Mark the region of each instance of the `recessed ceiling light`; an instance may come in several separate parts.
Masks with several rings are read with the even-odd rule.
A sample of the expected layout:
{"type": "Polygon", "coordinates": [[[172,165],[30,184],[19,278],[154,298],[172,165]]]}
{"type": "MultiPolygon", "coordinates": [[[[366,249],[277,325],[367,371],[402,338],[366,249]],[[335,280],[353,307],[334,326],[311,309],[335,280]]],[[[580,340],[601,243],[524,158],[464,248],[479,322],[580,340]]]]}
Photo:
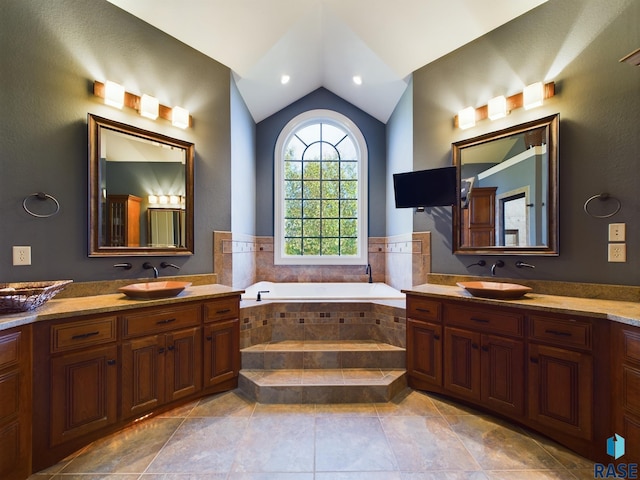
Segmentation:
{"type": "Polygon", "coordinates": [[[289,83],[290,79],[290,76],[285,74],[281,76],[281,84],[285,85],[285,84],[289,83]]]}
{"type": "Polygon", "coordinates": [[[362,85],[362,77],[359,75],[355,75],[354,77],[353,75],[353,80],[354,84],[358,85],[362,85]]]}

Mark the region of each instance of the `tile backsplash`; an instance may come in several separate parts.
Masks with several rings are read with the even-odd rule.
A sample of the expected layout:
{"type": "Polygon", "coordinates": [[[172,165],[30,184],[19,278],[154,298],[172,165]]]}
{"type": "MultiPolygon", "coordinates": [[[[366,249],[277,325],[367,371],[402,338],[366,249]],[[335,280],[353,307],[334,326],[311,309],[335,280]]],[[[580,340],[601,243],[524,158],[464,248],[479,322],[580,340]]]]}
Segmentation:
{"type": "MultiPolygon", "coordinates": [[[[213,236],[214,256],[214,272],[218,274],[219,283],[237,288],[244,288],[258,281],[291,282],[363,282],[368,280],[364,265],[311,266],[307,265],[274,265],[274,237],[245,235],[228,232],[215,231],[213,236]]],[[[430,232],[417,232],[391,237],[370,237],[368,243],[368,262],[372,267],[373,281],[386,283],[398,289],[409,288],[414,285],[425,283],[431,270],[430,232]]]]}

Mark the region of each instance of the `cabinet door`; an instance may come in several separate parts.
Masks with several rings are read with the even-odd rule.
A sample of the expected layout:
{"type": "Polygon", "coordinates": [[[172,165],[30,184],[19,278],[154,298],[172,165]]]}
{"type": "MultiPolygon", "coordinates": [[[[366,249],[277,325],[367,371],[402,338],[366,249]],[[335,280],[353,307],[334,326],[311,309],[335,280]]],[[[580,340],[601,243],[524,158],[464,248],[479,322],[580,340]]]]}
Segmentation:
{"type": "Polygon", "coordinates": [[[69,440],[100,429],[117,422],[117,385],[118,381],[117,346],[110,346],[87,351],[62,355],[51,360],[51,444],[55,446],[69,440]]]}
{"type": "Polygon", "coordinates": [[[529,417],[533,420],[547,426],[575,436],[591,440],[592,434],[592,418],[593,374],[592,357],[587,354],[544,345],[529,344],[529,417]]]}
{"type": "Polygon", "coordinates": [[[445,388],[451,392],[473,400],[480,400],[481,390],[481,364],[480,345],[481,337],[480,333],[449,327],[445,327],[445,365],[444,380],[445,388]]]}
{"type": "Polygon", "coordinates": [[[234,320],[223,321],[206,324],[204,328],[205,341],[204,344],[204,384],[205,388],[230,380],[238,376],[240,365],[239,340],[239,319],[232,319],[234,320]]]}
{"type": "Polygon", "coordinates": [[[415,320],[407,318],[407,371],[408,375],[424,382],[438,386],[442,386],[442,343],[441,339],[442,329],[441,325],[415,320]]]}
{"type": "Polygon", "coordinates": [[[507,414],[521,416],[524,412],[524,348],[522,340],[515,340],[504,337],[492,335],[482,335],[482,388],[482,403],[500,412],[507,414]]]}
{"type": "Polygon", "coordinates": [[[200,391],[202,387],[201,348],[201,330],[199,326],[166,334],[166,374],[167,378],[166,391],[166,401],[172,401],[200,391]]]}
{"type": "Polygon", "coordinates": [[[165,356],[164,335],[154,335],[128,341],[122,344],[122,411],[123,417],[133,416],[148,412],[164,402],[165,382],[165,356]]]}

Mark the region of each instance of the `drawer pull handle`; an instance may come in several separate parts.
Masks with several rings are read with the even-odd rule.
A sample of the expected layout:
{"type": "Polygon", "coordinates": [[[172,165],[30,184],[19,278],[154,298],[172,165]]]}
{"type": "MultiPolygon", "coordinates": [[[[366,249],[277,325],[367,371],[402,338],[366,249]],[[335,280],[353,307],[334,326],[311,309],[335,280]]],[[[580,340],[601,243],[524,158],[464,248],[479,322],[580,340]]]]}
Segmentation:
{"type": "Polygon", "coordinates": [[[216,311],[216,314],[223,314],[228,313],[232,310],[228,308],[226,309],[224,309],[216,311]]]}
{"type": "Polygon", "coordinates": [[[431,310],[424,308],[416,308],[417,311],[427,313],[431,313],[431,310]]]}
{"type": "Polygon", "coordinates": [[[98,331],[94,331],[96,332],[90,332],[82,334],[78,334],[71,337],[73,341],[74,340],[85,339],[90,337],[93,336],[99,335],[100,332],[98,331]]]}
{"type": "Polygon", "coordinates": [[[111,366],[116,364],[116,360],[114,359],[109,359],[111,360],[107,360],[107,365],[110,365],[111,366]]]}
{"type": "Polygon", "coordinates": [[[489,320],[484,319],[475,317],[471,317],[471,320],[475,322],[482,323],[489,323],[489,320]]]}
{"type": "Polygon", "coordinates": [[[540,363],[538,359],[534,357],[530,357],[530,362],[536,364],[540,363]]]}
{"type": "Polygon", "coordinates": [[[161,320],[156,323],[159,324],[166,324],[171,323],[176,321],[176,319],[175,318],[171,318],[169,319],[161,320]]]}
{"type": "Polygon", "coordinates": [[[545,332],[546,333],[554,335],[559,336],[571,337],[573,335],[569,332],[554,330],[547,329],[545,332]]]}

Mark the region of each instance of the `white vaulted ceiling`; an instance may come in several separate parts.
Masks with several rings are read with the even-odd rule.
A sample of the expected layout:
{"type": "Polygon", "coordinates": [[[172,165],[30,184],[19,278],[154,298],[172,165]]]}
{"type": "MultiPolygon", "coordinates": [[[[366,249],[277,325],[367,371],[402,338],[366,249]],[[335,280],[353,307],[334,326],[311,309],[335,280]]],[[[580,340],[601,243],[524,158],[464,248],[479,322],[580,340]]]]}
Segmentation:
{"type": "Polygon", "coordinates": [[[548,0],[108,0],[108,1],[230,68],[233,72],[239,90],[256,123],[320,87],[324,87],[381,121],[386,123],[407,85],[408,78],[412,72],[541,4],[548,0]],[[290,76],[290,82],[283,86],[279,80],[284,73],[290,76]],[[363,85],[354,85],[353,75],[361,76],[363,85]]]}

